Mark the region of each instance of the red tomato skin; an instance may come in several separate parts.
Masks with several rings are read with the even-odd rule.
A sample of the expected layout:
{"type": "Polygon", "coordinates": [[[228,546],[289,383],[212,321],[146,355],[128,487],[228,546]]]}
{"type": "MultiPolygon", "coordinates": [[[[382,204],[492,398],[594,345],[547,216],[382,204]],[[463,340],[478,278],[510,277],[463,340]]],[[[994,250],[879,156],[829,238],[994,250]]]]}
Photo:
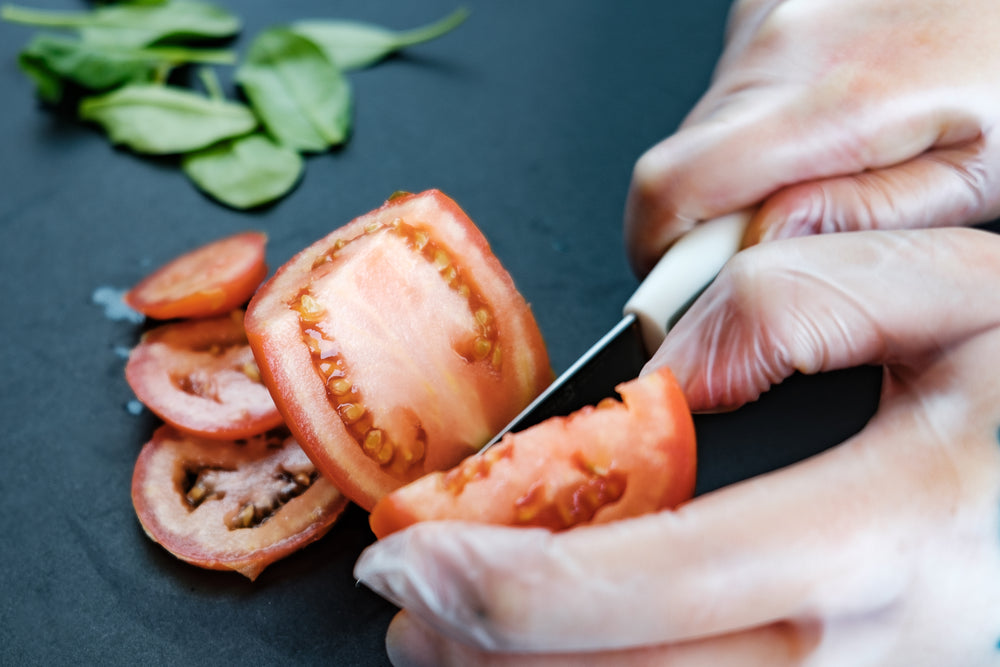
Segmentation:
{"type": "MultiPolygon", "coordinates": [[[[286,466],[290,458],[273,447],[262,448],[253,442],[217,441],[184,434],[167,425],[159,428],[141,451],[135,464],[131,486],[133,505],[140,523],[146,535],[181,560],[205,569],[236,571],[254,581],[266,567],[317,540],[327,533],[345,509],[348,501],[332,484],[321,478],[315,479],[309,489],[288,501],[269,519],[255,528],[230,529],[224,522],[224,515],[238,510],[239,500],[233,492],[216,503],[233,505],[221,512],[206,501],[206,509],[192,508],[186,500],[182,484],[185,477],[198,468],[218,469],[237,476],[241,467],[269,456],[279,457],[286,466]]],[[[253,495],[253,484],[245,484],[248,494],[253,495]]],[[[302,461],[291,460],[302,468],[302,461]]]]}
{"type": "Polygon", "coordinates": [[[247,310],[246,331],[264,379],[291,430],[321,471],[353,501],[368,511],[384,494],[432,470],[448,468],[479,448],[551,382],[553,376],[542,337],[529,307],[479,231],[454,201],[435,189],[421,193],[394,196],[381,207],[354,220],[303,250],[278,270],[253,298],[247,310]],[[414,462],[407,468],[391,470],[364,451],[357,436],[331,405],[327,386],[303,340],[302,323],[291,304],[308,287],[331,293],[329,308],[345,308],[331,317],[331,322],[349,323],[360,318],[379,335],[349,335],[335,342],[342,347],[353,347],[345,361],[357,370],[351,375],[367,394],[390,395],[384,400],[371,401],[371,413],[406,432],[393,443],[414,462]],[[358,244],[359,267],[347,279],[335,272],[337,264],[324,259],[339,242],[353,243],[378,226],[392,226],[398,220],[426,231],[491,313],[496,324],[494,348],[503,351],[501,371],[464,361],[449,338],[450,317],[456,314],[472,321],[470,314],[434,269],[433,278],[427,276],[429,264],[414,251],[401,252],[392,239],[358,244]],[[419,309],[441,313],[442,325],[413,330],[419,309]],[[387,304],[394,297],[408,318],[398,316],[387,304]],[[369,301],[349,305],[354,287],[369,301]],[[392,396],[391,373],[398,373],[398,396],[392,396]],[[380,378],[372,379],[373,369],[382,369],[380,378]],[[433,307],[439,299],[444,304],[435,311],[433,307]],[[408,448],[423,449],[410,456],[408,448]],[[414,436],[426,442],[414,444],[414,436]]]}
{"type": "Polygon", "coordinates": [[[588,406],[566,417],[554,417],[524,431],[507,435],[488,451],[470,457],[448,472],[434,472],[389,494],[376,504],[369,517],[372,530],[379,539],[420,521],[450,519],[518,526],[539,526],[561,531],[578,525],[609,522],[678,506],[693,496],[696,479],[696,444],[693,420],[683,394],[671,372],[665,367],[618,387],[623,403],[609,399],[596,406],[588,406]]]}
{"type": "Polygon", "coordinates": [[[246,339],[239,310],[227,316],[165,323],[147,332],[131,352],[125,368],[126,379],[139,400],[163,421],[188,434],[223,440],[253,436],[282,425],[283,419],[265,386],[255,377],[259,373],[246,339]],[[206,385],[211,389],[199,395],[196,385],[206,385]],[[217,396],[207,395],[213,390],[217,396]]]}
{"type": "Polygon", "coordinates": [[[214,241],[173,259],[143,279],[124,295],[124,301],[132,308],[153,319],[203,318],[221,315],[244,305],[267,276],[266,252],[267,236],[262,232],[248,231],[214,241]]]}

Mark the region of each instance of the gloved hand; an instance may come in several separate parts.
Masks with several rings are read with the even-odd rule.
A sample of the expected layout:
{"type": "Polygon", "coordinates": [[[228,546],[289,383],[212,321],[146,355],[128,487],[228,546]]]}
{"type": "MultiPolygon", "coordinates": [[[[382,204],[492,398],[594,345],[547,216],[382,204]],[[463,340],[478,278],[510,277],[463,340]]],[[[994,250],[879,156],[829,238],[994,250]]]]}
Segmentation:
{"type": "Polygon", "coordinates": [[[626,239],[633,268],[643,276],[673,241],[699,221],[760,205],[746,235],[746,243],[818,232],[879,228],[908,228],[983,222],[1000,215],[1000,47],[1000,3],[992,0],[740,0],[732,8],[726,44],[710,87],[676,133],[647,151],[636,163],[626,209],[626,239]]]}
{"type": "Polygon", "coordinates": [[[869,667],[1000,666],[1000,361],[1000,235],[958,228],[945,230],[883,231],[800,238],[759,245],[738,254],[672,331],[649,365],[670,364],[695,409],[735,408],[797,370],[808,373],[872,363],[885,365],[879,410],[860,434],[812,459],[696,498],[678,510],[554,534],[539,530],[443,522],[419,524],[371,546],[358,561],[355,574],[364,583],[406,609],[392,624],[386,644],[396,665],[655,665],[669,667],[869,667]]]}

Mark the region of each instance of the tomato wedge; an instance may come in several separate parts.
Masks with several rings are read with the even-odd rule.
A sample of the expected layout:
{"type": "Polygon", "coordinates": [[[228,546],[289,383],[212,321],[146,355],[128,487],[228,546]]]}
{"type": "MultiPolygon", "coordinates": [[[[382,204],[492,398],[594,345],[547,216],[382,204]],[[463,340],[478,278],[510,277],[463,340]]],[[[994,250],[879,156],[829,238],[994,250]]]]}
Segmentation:
{"type": "Polygon", "coordinates": [[[244,305],[267,275],[265,254],[267,238],[262,232],[249,231],[218,240],[177,257],[146,277],[124,295],[125,302],[134,309],[153,319],[196,318],[220,315],[244,305]]]}
{"type": "Polygon", "coordinates": [[[230,316],[168,323],[146,332],[138,345],[131,351],[125,370],[126,378],[139,400],[155,414],[181,431],[201,436],[221,439],[240,438],[258,434],[283,424],[282,418],[268,390],[261,382],[258,369],[243,328],[241,311],[234,311],[230,316]]]}
{"type": "Polygon", "coordinates": [[[519,433],[506,435],[500,443],[479,455],[469,457],[452,470],[430,474],[391,493],[376,504],[369,517],[373,532],[380,538],[422,520],[451,519],[519,526],[540,526],[556,531],[587,523],[604,523],[676,506],[693,496],[696,473],[696,452],[694,426],[684,395],[667,367],[617,387],[623,401],[607,399],[596,406],[586,407],[567,417],[555,417],[519,433]]]}
{"type": "Polygon", "coordinates": [[[367,510],[388,492],[431,471],[448,468],[475,451],[551,382],[552,372],[541,334],[529,307],[475,225],[453,201],[436,190],[393,197],[381,207],[332,232],[291,259],[256,293],[247,310],[246,331],[264,379],[293,433],[320,470],[352,500],[367,510]]]}
{"type": "Polygon", "coordinates": [[[325,535],[349,502],[330,482],[319,476],[310,460],[287,433],[264,434],[242,441],[217,441],[182,434],[168,425],[160,427],[143,448],[135,465],[131,489],[134,508],[146,534],[181,560],[206,569],[237,571],[253,581],[267,566],[325,535]]]}

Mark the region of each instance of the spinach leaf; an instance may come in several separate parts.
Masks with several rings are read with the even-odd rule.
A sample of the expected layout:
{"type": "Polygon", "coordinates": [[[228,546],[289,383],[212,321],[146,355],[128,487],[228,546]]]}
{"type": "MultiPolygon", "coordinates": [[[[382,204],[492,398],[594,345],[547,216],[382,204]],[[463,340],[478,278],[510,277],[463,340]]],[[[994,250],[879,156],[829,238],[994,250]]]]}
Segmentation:
{"type": "Polygon", "coordinates": [[[36,81],[40,97],[49,102],[59,102],[65,83],[72,83],[91,91],[101,91],[125,84],[148,82],[158,78],[165,78],[171,68],[186,63],[206,63],[227,64],[235,61],[235,55],[231,51],[217,50],[189,49],[178,47],[150,47],[137,49],[92,43],[68,37],[43,33],[35,36],[19,56],[19,65],[36,81]]]}
{"type": "Polygon", "coordinates": [[[271,28],[259,34],[252,43],[243,63],[236,71],[236,79],[248,97],[253,108],[270,134],[283,145],[299,151],[322,151],[346,141],[351,125],[351,91],[346,79],[311,41],[284,28],[271,28]]]}
{"type": "Polygon", "coordinates": [[[240,19],[221,7],[195,0],[172,0],[159,4],[131,4],[107,5],[85,12],[41,10],[6,4],[0,10],[0,17],[11,22],[44,27],[78,29],[84,41],[138,47],[173,39],[215,39],[229,37],[238,33],[241,27],[240,19]]]}
{"type": "Polygon", "coordinates": [[[444,18],[422,27],[404,31],[395,31],[379,26],[363,22],[336,20],[307,20],[295,22],[292,26],[293,31],[313,41],[337,67],[344,71],[359,69],[370,66],[404,48],[435,39],[453,30],[465,21],[470,13],[464,8],[459,8],[444,18]]]}
{"type": "Polygon", "coordinates": [[[298,152],[278,144],[262,133],[258,132],[234,139],[228,140],[199,151],[185,155],[182,160],[182,168],[191,180],[208,195],[234,208],[247,209],[262,205],[278,199],[290,192],[299,181],[304,169],[304,160],[298,152]]]}
{"type": "Polygon", "coordinates": [[[35,84],[36,93],[43,101],[56,104],[62,99],[64,92],[64,82],[62,78],[36,59],[31,57],[25,57],[23,53],[19,57],[19,65],[21,69],[35,84]]]}
{"type": "Polygon", "coordinates": [[[222,140],[248,133],[258,125],[257,119],[247,106],[222,100],[210,99],[186,89],[152,84],[130,84],[100,96],[84,98],[79,107],[79,118],[100,124],[114,144],[122,144],[140,153],[159,154],[185,153],[203,148],[222,140]]]}
{"type": "Polygon", "coordinates": [[[436,22],[414,30],[394,31],[370,24],[348,21],[303,21],[292,27],[272,27],[256,36],[235,76],[252,106],[226,101],[214,72],[204,67],[201,73],[208,97],[189,89],[162,85],[173,68],[188,63],[233,64],[233,52],[182,46],[179,41],[225,38],[240,32],[239,18],[203,0],[95,0],[98,7],[87,12],[47,11],[10,5],[0,6],[0,18],[19,23],[78,31],[77,38],[41,33],[19,55],[20,66],[35,82],[40,98],[59,103],[68,85],[89,92],[111,91],[81,99],[78,109],[80,119],[101,125],[111,141],[141,153],[179,156],[183,172],[206,194],[236,209],[252,208],[282,198],[300,182],[304,168],[303,152],[320,152],[346,141],[352,126],[352,91],[342,71],[368,66],[403,48],[433,39],[455,29],[469,14],[463,8],[436,22]]]}
{"type": "Polygon", "coordinates": [[[224,100],[225,98],[221,84],[215,72],[211,67],[203,66],[198,69],[199,79],[204,87],[209,98],[213,100],[224,100]]]}

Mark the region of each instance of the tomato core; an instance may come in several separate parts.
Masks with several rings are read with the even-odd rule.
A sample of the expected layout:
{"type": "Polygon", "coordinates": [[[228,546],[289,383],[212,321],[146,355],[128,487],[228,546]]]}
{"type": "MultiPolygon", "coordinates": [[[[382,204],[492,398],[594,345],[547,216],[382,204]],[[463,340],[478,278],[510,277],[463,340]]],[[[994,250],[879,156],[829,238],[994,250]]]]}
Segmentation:
{"type": "MultiPolygon", "coordinates": [[[[405,474],[410,467],[423,459],[426,451],[427,433],[419,427],[414,437],[405,443],[396,442],[384,429],[379,427],[371,410],[366,405],[362,391],[354,381],[348,362],[341,356],[335,337],[325,332],[324,321],[327,314],[319,299],[311,293],[311,284],[303,289],[293,307],[298,314],[303,343],[309,348],[316,371],[324,382],[331,408],[338,413],[351,436],[366,456],[395,474],[405,474]]],[[[467,363],[481,363],[499,371],[502,357],[494,328],[492,311],[481,294],[463,278],[463,271],[452,262],[447,252],[431,239],[428,231],[396,218],[387,223],[377,222],[364,227],[363,233],[350,239],[337,238],[327,253],[320,256],[313,264],[313,274],[329,275],[345,250],[360,239],[379,234],[393,235],[436,270],[443,282],[465,301],[475,327],[467,338],[453,342],[454,351],[467,363]]]]}

